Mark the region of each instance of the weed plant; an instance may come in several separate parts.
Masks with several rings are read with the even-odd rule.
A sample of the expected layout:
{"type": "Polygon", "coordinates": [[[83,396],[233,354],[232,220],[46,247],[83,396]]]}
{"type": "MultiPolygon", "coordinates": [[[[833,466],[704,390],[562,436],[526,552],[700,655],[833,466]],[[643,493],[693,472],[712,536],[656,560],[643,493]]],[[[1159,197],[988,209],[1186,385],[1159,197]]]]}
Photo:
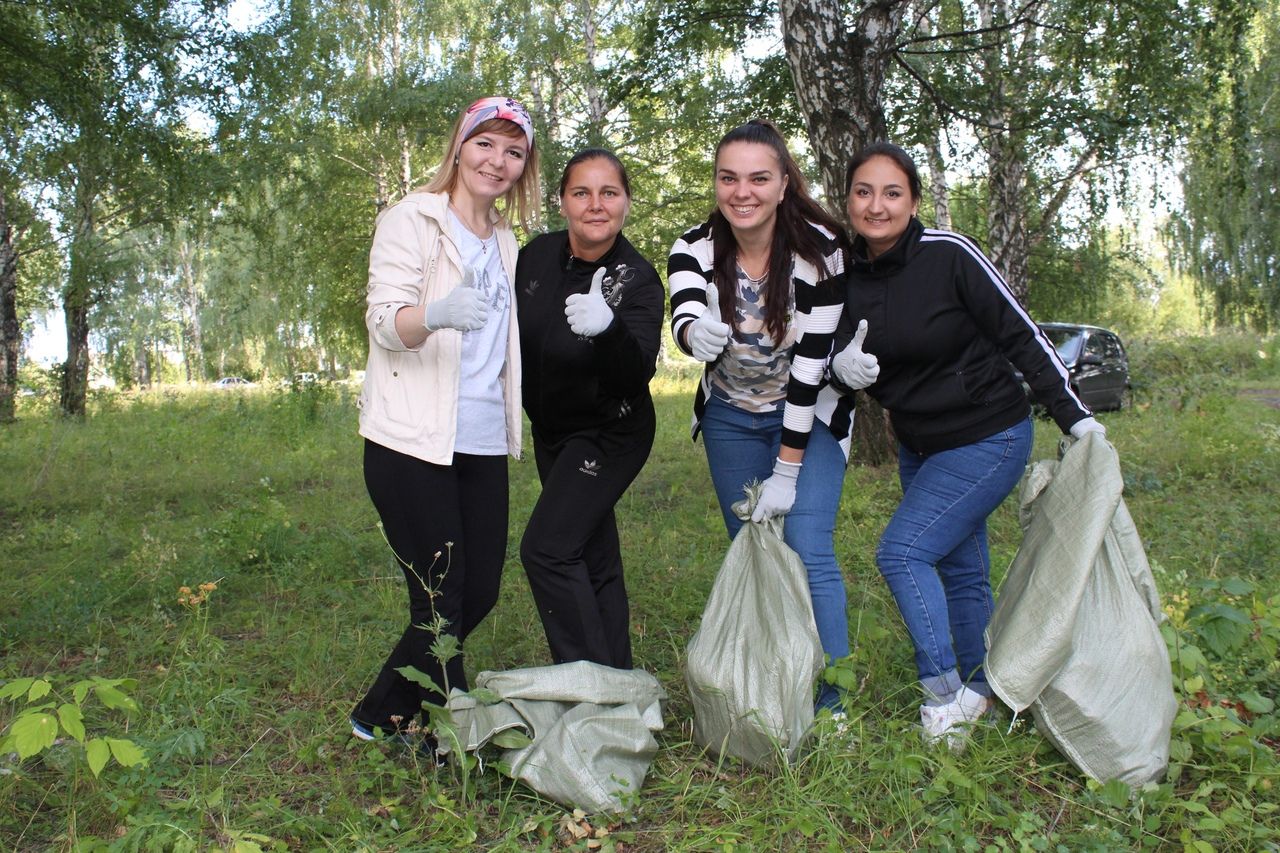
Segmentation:
{"type": "MultiPolygon", "coordinates": [[[[145,751],[146,763],[110,762],[86,774],[81,740],[63,736],[25,760],[0,754],[0,840],[14,850],[901,850],[1277,849],[1280,728],[1274,703],[1280,690],[1280,542],[1275,511],[1280,473],[1280,412],[1236,387],[1280,388],[1276,342],[1233,336],[1134,343],[1135,408],[1101,416],[1121,457],[1128,505],[1145,542],[1169,618],[1164,628],[1179,706],[1167,779],[1139,790],[1088,782],[1021,717],[983,728],[962,757],[923,746],[909,645],[894,604],[874,566],[874,545],[900,494],[893,469],[850,468],[835,543],[849,589],[852,656],[832,673],[853,692],[847,733],[824,733],[796,765],[767,773],[705,754],[694,745],[681,660],[727,545],[701,448],[688,439],[694,367],[672,362],[654,382],[659,428],[652,459],[618,507],[637,664],[655,673],[670,695],[660,749],[641,795],[626,815],[609,819],[572,814],[487,767],[460,777],[387,745],[352,740],[346,717],[404,625],[404,584],[363,486],[352,390],[346,387],[99,396],[86,421],[63,421],[27,407],[0,435],[0,548],[5,556],[0,597],[0,680],[44,679],[56,690],[93,679],[122,680],[136,710],[86,709],[84,739],[128,741],[145,751]]],[[[504,586],[495,612],[466,643],[470,671],[547,664],[548,654],[516,548],[539,488],[534,465],[511,462],[512,512],[504,586]]],[[[1012,500],[991,519],[996,583],[1020,542],[1012,500]]],[[[29,691],[0,702],[0,732],[8,733],[28,708],[29,691]]],[[[1037,422],[1036,458],[1055,453],[1057,428],[1037,422]]]]}

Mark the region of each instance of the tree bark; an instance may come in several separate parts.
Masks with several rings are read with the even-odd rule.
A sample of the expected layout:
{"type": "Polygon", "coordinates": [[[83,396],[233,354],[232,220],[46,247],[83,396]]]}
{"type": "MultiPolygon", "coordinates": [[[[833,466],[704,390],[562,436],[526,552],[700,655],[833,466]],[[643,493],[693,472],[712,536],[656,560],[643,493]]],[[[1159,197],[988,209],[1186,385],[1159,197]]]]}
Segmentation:
{"type": "Polygon", "coordinates": [[[21,329],[17,316],[17,255],[13,247],[13,229],[7,217],[5,198],[0,194],[0,424],[15,421],[15,398],[17,390],[18,363],[21,347],[21,329]]]}
{"type": "Polygon", "coordinates": [[[934,208],[936,228],[952,231],[952,224],[949,205],[949,185],[947,180],[945,163],[937,133],[935,131],[926,145],[928,166],[930,178],[929,189],[934,208]]]}
{"type": "Polygon", "coordinates": [[[864,3],[856,14],[852,27],[846,25],[839,0],[779,0],[785,50],[800,109],[805,118],[810,143],[816,157],[828,203],[836,210],[842,210],[845,192],[844,173],[851,156],[864,145],[888,137],[881,94],[884,80],[909,2],[905,0],[874,0],[864,3]]]}
{"type": "Polygon", "coordinates": [[[985,143],[988,156],[988,230],[991,259],[1018,300],[1025,305],[1029,288],[1029,244],[1026,223],[1025,197],[1026,191],[1026,173],[1019,144],[1011,139],[1008,132],[992,132],[985,143]]]}
{"type": "Polygon", "coordinates": [[[134,381],[137,387],[143,389],[150,388],[152,383],[151,362],[148,342],[144,340],[138,340],[133,343],[134,381]]]}
{"type": "Polygon", "coordinates": [[[63,294],[63,302],[67,341],[67,357],[64,363],[60,391],[60,410],[64,416],[83,417],[86,412],[87,387],[90,361],[88,345],[89,323],[89,311],[93,300],[92,281],[96,265],[96,225],[94,213],[94,191],[85,184],[90,180],[81,174],[76,177],[75,215],[69,256],[68,282],[63,294]]]}
{"type": "MultiPolygon", "coordinates": [[[[845,173],[850,157],[863,146],[888,137],[882,99],[883,84],[910,0],[873,0],[861,4],[851,27],[846,24],[839,0],[779,0],[785,50],[799,106],[805,118],[810,144],[817,160],[828,205],[844,220],[845,173]]],[[[865,394],[860,394],[854,426],[855,459],[865,464],[878,465],[894,458],[895,450],[885,411],[865,394]]]]}
{"type": "MultiPolygon", "coordinates": [[[[1029,246],[1027,230],[1025,140],[1012,130],[1013,98],[1009,84],[1010,72],[1017,69],[1016,58],[1027,55],[1031,34],[1024,36],[1028,41],[1020,52],[1012,43],[1015,34],[1007,33],[986,49],[982,64],[989,94],[984,128],[979,129],[988,161],[988,249],[991,259],[1018,300],[1025,305],[1029,287],[1029,246]]],[[[1003,25],[1010,19],[1006,0],[980,0],[978,6],[980,23],[985,28],[1003,25]]]]}
{"type": "MultiPolygon", "coordinates": [[[[929,177],[928,188],[934,211],[934,226],[940,229],[952,230],[949,200],[949,184],[946,173],[946,163],[942,144],[944,132],[938,106],[934,98],[920,97],[914,106],[916,133],[923,142],[926,152],[926,161],[929,177]]],[[[911,14],[923,36],[936,36],[938,11],[935,0],[916,0],[911,14]]]]}
{"type": "Polygon", "coordinates": [[[183,303],[185,312],[183,337],[185,344],[184,364],[188,381],[202,381],[206,379],[203,333],[201,314],[203,296],[200,281],[199,247],[194,239],[187,237],[178,242],[178,258],[184,293],[183,303]]]}
{"type": "Polygon", "coordinates": [[[596,70],[597,42],[597,26],[594,3],[589,0],[578,0],[578,11],[582,18],[583,34],[583,56],[584,76],[588,110],[586,138],[593,144],[605,144],[604,128],[606,109],[596,70]]]}

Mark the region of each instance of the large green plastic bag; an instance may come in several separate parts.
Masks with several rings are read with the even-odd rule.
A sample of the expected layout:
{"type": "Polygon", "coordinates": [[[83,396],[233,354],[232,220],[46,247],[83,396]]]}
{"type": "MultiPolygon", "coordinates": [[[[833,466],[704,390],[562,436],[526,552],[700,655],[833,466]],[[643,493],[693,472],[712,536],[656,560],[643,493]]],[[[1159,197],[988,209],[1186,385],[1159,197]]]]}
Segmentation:
{"type": "Polygon", "coordinates": [[[757,766],[774,762],[780,752],[792,762],[813,719],[814,684],[824,667],[824,657],[813,614],[806,569],[797,555],[782,541],[782,518],[759,523],[750,522],[748,510],[757,492],[749,489],[749,501],[734,507],[737,514],[746,521],[731,545],[714,582],[698,631],[688,645],[686,678],[694,710],[694,740],[719,755],[736,757],[757,766]]]}
{"type": "Polygon", "coordinates": [[[1003,583],[987,633],[986,676],[996,695],[1016,712],[1030,708],[1039,730],[1083,773],[1101,782],[1118,779],[1134,786],[1160,778],[1167,767],[1171,725],[1176,712],[1169,658],[1158,626],[1163,617],[1156,588],[1138,533],[1122,499],[1123,482],[1116,452],[1103,436],[1092,432],[1080,441],[1064,446],[1061,462],[1041,461],[1030,467],[1020,486],[1020,515],[1025,537],[1003,583]]]}
{"type": "MultiPolygon", "coordinates": [[[[506,729],[518,729],[530,738],[528,745],[504,750],[501,758],[513,776],[541,794],[560,803],[592,813],[618,813],[637,796],[658,745],[651,732],[663,729],[661,703],[667,696],[654,676],[641,670],[621,670],[587,661],[478,674],[476,688],[494,693],[501,701],[486,704],[456,689],[447,702],[461,749],[475,752],[506,729]]],[[[451,745],[442,739],[443,752],[447,753],[451,745]]]]}

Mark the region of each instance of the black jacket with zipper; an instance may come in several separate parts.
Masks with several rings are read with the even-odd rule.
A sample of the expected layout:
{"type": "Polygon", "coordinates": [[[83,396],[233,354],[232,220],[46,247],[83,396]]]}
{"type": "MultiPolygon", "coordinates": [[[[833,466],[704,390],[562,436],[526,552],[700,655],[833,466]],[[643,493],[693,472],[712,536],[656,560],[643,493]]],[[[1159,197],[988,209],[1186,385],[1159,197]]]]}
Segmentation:
{"type": "Polygon", "coordinates": [[[651,410],[648,384],[655,372],[666,293],[656,271],[620,233],[612,248],[597,261],[586,261],[570,255],[567,231],[560,231],[538,236],[520,251],[515,275],[523,370],[523,403],[536,439],[554,447],[575,434],[614,427],[627,429],[631,414],[651,410]],[[607,269],[601,293],[615,314],[610,326],[593,338],[581,338],[570,329],[565,313],[565,298],[574,293],[586,293],[597,268],[607,269]]]}
{"type": "Polygon", "coordinates": [[[1069,386],[1069,374],[1056,351],[1007,286],[996,269],[971,239],[953,232],[925,228],[913,217],[905,233],[889,251],[869,260],[865,239],[855,239],[847,279],[846,310],[840,337],[842,345],[863,318],[869,323],[863,350],[877,356],[881,369],[877,381],[865,390],[889,412],[896,436],[908,449],[921,453],[932,453],[969,444],[1014,425],[1029,416],[1029,402],[1009,363],[1021,370],[1036,400],[1046,407],[1063,432],[1091,414],[1069,386]]]}

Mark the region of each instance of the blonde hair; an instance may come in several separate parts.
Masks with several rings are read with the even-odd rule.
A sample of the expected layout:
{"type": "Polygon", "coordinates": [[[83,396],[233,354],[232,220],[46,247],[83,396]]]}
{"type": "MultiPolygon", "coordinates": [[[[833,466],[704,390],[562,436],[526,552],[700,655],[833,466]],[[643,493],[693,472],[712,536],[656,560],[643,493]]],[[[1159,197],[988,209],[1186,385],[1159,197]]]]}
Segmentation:
{"type": "MultiPolygon", "coordinates": [[[[540,179],[540,156],[536,138],[529,141],[524,170],[520,177],[504,195],[502,213],[509,222],[517,222],[528,233],[540,227],[541,188],[540,179]]],[[[452,129],[444,151],[442,163],[430,181],[420,189],[424,191],[454,193],[458,179],[458,159],[461,146],[466,140],[459,137],[466,115],[465,109],[459,116],[452,129]]],[[[525,130],[511,120],[493,118],[479,123],[466,138],[487,131],[526,140],[525,130]]]]}

